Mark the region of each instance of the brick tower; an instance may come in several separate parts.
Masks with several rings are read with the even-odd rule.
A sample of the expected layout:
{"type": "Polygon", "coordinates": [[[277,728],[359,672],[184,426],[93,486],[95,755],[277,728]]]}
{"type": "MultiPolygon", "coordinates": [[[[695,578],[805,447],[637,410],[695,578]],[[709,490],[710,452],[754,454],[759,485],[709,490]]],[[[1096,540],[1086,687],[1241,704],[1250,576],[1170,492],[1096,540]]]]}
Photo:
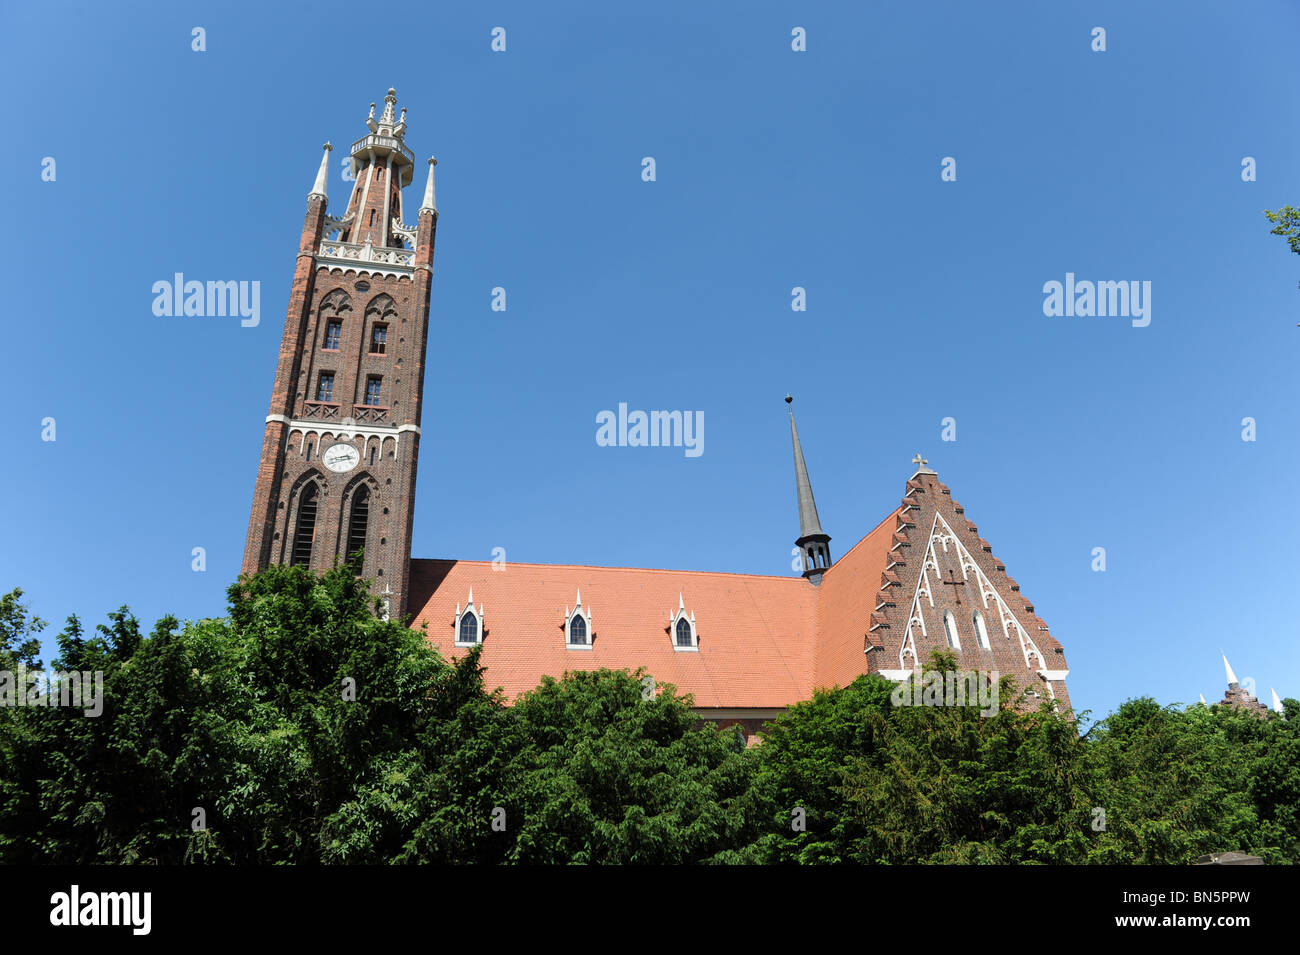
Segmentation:
{"type": "Polygon", "coordinates": [[[328,142],[307,205],[270,403],[242,567],[247,575],[279,562],[323,571],[363,547],[363,569],[395,617],[406,612],[435,229],[434,159],[430,159],[423,201],[413,227],[403,223],[402,188],[412,183],[416,162],[404,141],[406,109],[396,118],[396,91],[389,88],[380,118],[371,103],[367,134],[352,145],[349,164],[355,183],[344,215],[327,216],[328,142]]]}

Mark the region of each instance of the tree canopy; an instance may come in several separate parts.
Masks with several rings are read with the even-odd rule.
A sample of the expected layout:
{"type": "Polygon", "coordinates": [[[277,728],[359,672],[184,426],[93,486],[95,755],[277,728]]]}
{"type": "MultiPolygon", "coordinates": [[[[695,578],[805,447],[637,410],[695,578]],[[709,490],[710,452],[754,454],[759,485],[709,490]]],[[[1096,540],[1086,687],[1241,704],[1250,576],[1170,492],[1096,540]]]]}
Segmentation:
{"type": "MultiPolygon", "coordinates": [[[[124,607],[88,635],[75,617],[58,633],[52,670],[102,673],[103,711],[97,717],[67,706],[0,706],[0,863],[842,863],[1187,863],[1204,853],[1241,849],[1274,862],[1300,862],[1300,704],[1263,718],[1219,706],[1163,707],[1149,699],[1130,700],[1086,732],[1047,703],[1032,705],[1005,679],[994,711],[971,705],[899,705],[895,684],[871,674],[794,707],[766,727],[761,744],[747,749],[743,735],[699,720],[689,698],[639,672],[564,673],[510,703],[493,689],[476,647],[456,661],[444,659],[421,632],[382,618],[352,567],[318,576],[297,568],[275,567],[231,586],[227,616],[183,623],[164,617],[147,633],[124,607]]],[[[0,672],[37,667],[41,627],[16,590],[0,599],[0,672]]],[[[927,666],[938,673],[956,669],[955,658],[939,652],[927,666]]]]}

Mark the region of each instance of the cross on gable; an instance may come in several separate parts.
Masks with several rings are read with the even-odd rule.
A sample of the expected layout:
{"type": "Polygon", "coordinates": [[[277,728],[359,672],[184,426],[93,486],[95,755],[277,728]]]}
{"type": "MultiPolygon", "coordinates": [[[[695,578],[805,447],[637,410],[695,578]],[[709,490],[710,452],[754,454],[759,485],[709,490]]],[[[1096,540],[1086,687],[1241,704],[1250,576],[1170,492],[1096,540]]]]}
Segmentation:
{"type": "Polygon", "coordinates": [[[927,460],[923,458],[920,452],[917,452],[912,460],[919,470],[929,463],[927,460]]]}
{"type": "MultiPolygon", "coordinates": [[[[942,584],[952,586],[965,586],[965,581],[959,581],[955,580],[955,572],[951,569],[949,569],[950,580],[941,581],[942,584]]],[[[961,606],[960,592],[954,591],[957,606],[961,606]]]]}

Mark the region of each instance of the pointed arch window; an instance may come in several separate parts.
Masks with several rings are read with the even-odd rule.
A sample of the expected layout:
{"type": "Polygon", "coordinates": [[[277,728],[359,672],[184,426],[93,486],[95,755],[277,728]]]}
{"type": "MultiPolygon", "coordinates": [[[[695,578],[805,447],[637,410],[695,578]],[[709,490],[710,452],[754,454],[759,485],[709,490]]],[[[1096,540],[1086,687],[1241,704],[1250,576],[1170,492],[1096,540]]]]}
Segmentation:
{"type": "Polygon", "coordinates": [[[483,621],[484,617],[483,605],[475,605],[472,587],[469,591],[468,601],[463,611],[457,604],[456,612],[452,622],[454,629],[454,644],[459,647],[468,647],[476,645],[482,642],[484,635],[483,621]]]}
{"type": "Polygon", "coordinates": [[[685,607],[683,596],[679,592],[679,606],[677,612],[669,611],[668,629],[674,651],[698,651],[698,637],[694,612],[688,613],[685,607]]]}
{"type": "Polygon", "coordinates": [[[349,516],[347,539],[346,558],[350,560],[356,552],[361,550],[365,547],[368,528],[370,493],[369,488],[363,483],[355,491],[352,498],[349,516]]]}
{"type": "Polygon", "coordinates": [[[960,650],[961,646],[957,630],[955,618],[950,611],[945,610],[943,616],[943,622],[947,646],[952,649],[960,650]]]}
{"type": "Polygon", "coordinates": [[[580,650],[592,650],[594,639],[594,631],[592,627],[592,615],[591,608],[582,606],[581,595],[580,589],[577,593],[576,604],[571,612],[566,606],[564,626],[566,648],[580,650]]]}
{"type": "Polygon", "coordinates": [[[314,482],[307,485],[302,491],[299,498],[298,511],[290,558],[290,565],[295,566],[309,567],[311,563],[318,505],[318,488],[314,482]]]}
{"type": "Polygon", "coordinates": [[[687,647],[691,646],[693,642],[691,629],[689,621],[685,617],[678,620],[676,627],[676,647],[687,647]]]}
{"type": "Polygon", "coordinates": [[[990,643],[984,619],[981,613],[977,610],[973,614],[972,620],[976,635],[978,646],[982,649],[987,650],[991,649],[990,643]]]}

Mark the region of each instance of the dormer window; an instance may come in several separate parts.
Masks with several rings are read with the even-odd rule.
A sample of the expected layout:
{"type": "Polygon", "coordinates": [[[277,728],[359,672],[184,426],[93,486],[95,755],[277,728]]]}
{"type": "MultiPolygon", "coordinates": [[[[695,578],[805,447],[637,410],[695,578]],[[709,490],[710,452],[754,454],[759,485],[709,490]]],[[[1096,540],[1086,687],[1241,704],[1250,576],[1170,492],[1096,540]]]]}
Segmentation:
{"type": "Polygon", "coordinates": [[[483,627],[483,620],[484,614],[482,605],[475,605],[472,588],[470,588],[468,597],[468,601],[463,611],[458,603],[452,623],[455,635],[454,644],[459,647],[469,647],[477,645],[483,641],[484,632],[483,627]]]}
{"type": "Polygon", "coordinates": [[[591,608],[582,606],[580,589],[576,598],[576,604],[571,612],[566,605],[564,625],[566,648],[576,650],[592,650],[594,639],[591,608]]]}
{"type": "Polygon", "coordinates": [[[674,651],[698,651],[698,640],[695,619],[693,612],[688,615],[684,603],[684,599],[679,592],[679,609],[675,612],[670,612],[668,629],[674,651]]]}
{"type": "Polygon", "coordinates": [[[688,647],[692,645],[693,639],[688,619],[683,618],[678,620],[676,627],[676,648],[688,647]]]}

